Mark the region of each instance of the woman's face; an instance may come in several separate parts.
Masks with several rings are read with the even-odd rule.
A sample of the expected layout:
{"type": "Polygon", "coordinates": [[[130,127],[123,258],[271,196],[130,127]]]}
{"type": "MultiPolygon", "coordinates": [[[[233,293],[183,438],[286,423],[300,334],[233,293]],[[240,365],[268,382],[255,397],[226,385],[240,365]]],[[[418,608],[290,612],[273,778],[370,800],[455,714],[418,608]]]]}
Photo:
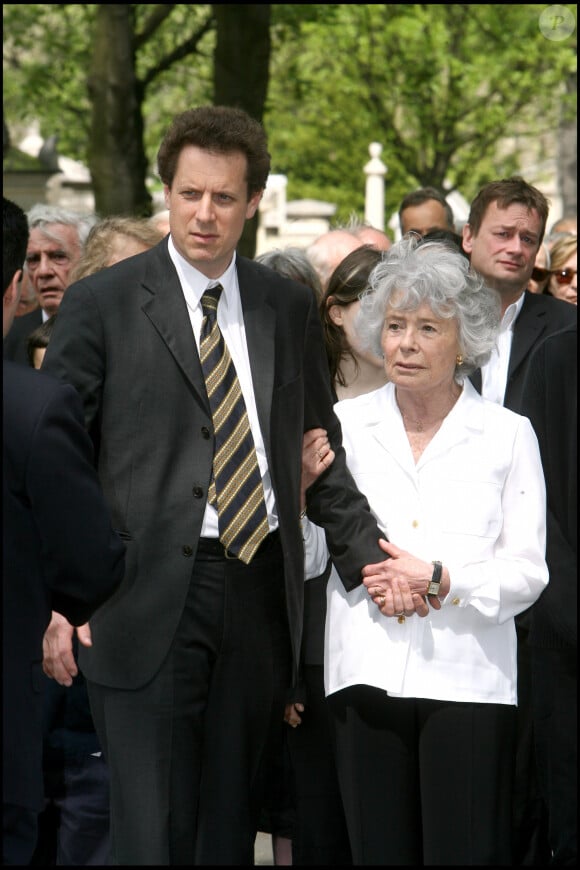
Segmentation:
{"type": "Polygon", "coordinates": [[[577,251],[574,251],[568,258],[563,265],[556,269],[557,274],[553,274],[550,279],[549,291],[551,295],[564,301],[577,305],[577,251]]]}
{"type": "Polygon", "coordinates": [[[455,318],[441,318],[435,315],[428,303],[424,302],[416,310],[402,310],[387,306],[381,340],[387,378],[400,389],[431,392],[439,390],[448,390],[453,385],[457,361],[457,355],[460,351],[458,337],[457,322],[455,318]]]}
{"type": "MultiPolygon", "coordinates": [[[[528,282],[527,289],[533,293],[540,294],[544,292],[544,289],[549,279],[548,273],[543,281],[534,280],[532,276],[528,282]]],[[[543,270],[547,270],[547,258],[545,245],[541,244],[535,259],[534,268],[538,268],[543,270]]]]}
{"type": "Polygon", "coordinates": [[[110,255],[106,266],[110,266],[130,257],[148,250],[150,246],[132,237],[119,232],[113,238],[110,247],[110,255]]]}
{"type": "Polygon", "coordinates": [[[357,334],[356,327],[356,320],[360,310],[360,301],[357,299],[347,304],[337,304],[329,305],[328,315],[335,325],[339,326],[343,331],[348,345],[356,358],[364,360],[381,369],[383,365],[381,358],[375,355],[367,349],[362,349],[360,345],[360,340],[357,334]]]}

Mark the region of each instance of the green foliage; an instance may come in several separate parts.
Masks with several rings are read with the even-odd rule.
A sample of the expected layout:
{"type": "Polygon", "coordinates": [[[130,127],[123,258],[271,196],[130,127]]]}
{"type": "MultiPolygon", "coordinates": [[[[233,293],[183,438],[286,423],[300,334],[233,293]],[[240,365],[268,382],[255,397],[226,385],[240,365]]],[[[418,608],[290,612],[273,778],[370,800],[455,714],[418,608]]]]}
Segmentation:
{"type": "MultiPolygon", "coordinates": [[[[504,5],[458,4],[273,4],[270,85],[264,119],[269,135],[274,171],[288,175],[288,199],[316,198],[338,203],[337,221],[345,220],[353,211],[364,212],[364,165],[369,160],[368,145],[375,140],[383,145],[382,159],[388,168],[385,193],[387,214],[395,210],[403,195],[418,185],[451,186],[470,199],[483,182],[520,170],[523,150],[541,159],[547,132],[554,131],[562,117],[575,117],[576,36],[557,42],[545,38],[538,25],[542,7],[535,4],[504,5]]],[[[37,117],[44,137],[57,133],[60,153],[86,161],[90,113],[86,77],[96,5],[90,4],[4,5],[4,112],[10,131],[37,117]]],[[[152,167],[160,139],[172,115],[190,106],[211,101],[214,34],[209,4],[134,5],[136,72],[142,85],[146,151],[152,167]],[[194,42],[195,52],[178,61],[176,50],[194,42]]]]}
{"type": "MultiPolygon", "coordinates": [[[[87,89],[88,60],[91,56],[96,5],[92,4],[5,5],[3,9],[4,37],[4,112],[9,128],[20,130],[34,119],[39,120],[41,136],[58,135],[59,153],[87,162],[91,112],[87,89]]],[[[144,116],[146,120],[145,146],[152,165],[162,136],[172,116],[190,106],[211,101],[211,73],[213,38],[211,31],[201,40],[195,60],[188,59],[165,68],[164,60],[198,32],[211,17],[211,6],[201,4],[179,4],[174,6],[134,4],[136,73],[143,86],[144,116]]]]}
{"type": "Polygon", "coordinates": [[[364,180],[362,168],[368,159],[368,144],[376,140],[383,145],[382,161],[389,167],[386,179],[386,212],[394,211],[404,194],[419,185],[458,188],[468,200],[486,180],[510,174],[520,167],[522,147],[532,147],[544,132],[555,129],[561,114],[565,76],[576,68],[575,39],[552,43],[538,30],[539,7],[532,5],[336,5],[336,15],[322,27],[306,21],[291,41],[280,41],[272,53],[275,58],[266,119],[277,170],[288,175],[288,198],[318,196],[339,203],[338,221],[342,221],[353,210],[363,212],[364,180]],[[513,138],[512,150],[498,149],[498,141],[513,138]]]}

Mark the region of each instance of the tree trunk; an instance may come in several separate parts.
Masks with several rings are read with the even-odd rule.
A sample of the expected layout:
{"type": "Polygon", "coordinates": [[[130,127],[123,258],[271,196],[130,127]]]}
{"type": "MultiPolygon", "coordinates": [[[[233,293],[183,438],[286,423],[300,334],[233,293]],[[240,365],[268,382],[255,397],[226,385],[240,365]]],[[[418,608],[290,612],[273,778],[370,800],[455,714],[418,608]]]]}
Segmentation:
{"type": "MultiPolygon", "coordinates": [[[[257,120],[262,121],[269,80],[270,42],[270,27],[271,9],[270,4],[213,4],[213,10],[217,26],[217,36],[214,57],[214,104],[241,107],[257,120]]],[[[257,214],[251,221],[247,221],[238,248],[239,253],[251,258],[255,255],[258,218],[257,214]]]]}
{"type": "MultiPolygon", "coordinates": [[[[577,133],[576,118],[562,118],[558,133],[558,176],[559,186],[562,198],[562,217],[575,217],[577,213],[577,133]]],[[[577,74],[574,72],[567,77],[566,84],[567,95],[577,95],[577,74]]]]}
{"type": "Polygon", "coordinates": [[[88,158],[95,198],[95,210],[99,216],[118,215],[148,216],[151,212],[151,197],[145,185],[147,163],[143,141],[142,97],[135,73],[133,12],[131,4],[109,5],[100,4],[97,8],[94,39],[88,85],[92,106],[91,131],[88,158]]]}

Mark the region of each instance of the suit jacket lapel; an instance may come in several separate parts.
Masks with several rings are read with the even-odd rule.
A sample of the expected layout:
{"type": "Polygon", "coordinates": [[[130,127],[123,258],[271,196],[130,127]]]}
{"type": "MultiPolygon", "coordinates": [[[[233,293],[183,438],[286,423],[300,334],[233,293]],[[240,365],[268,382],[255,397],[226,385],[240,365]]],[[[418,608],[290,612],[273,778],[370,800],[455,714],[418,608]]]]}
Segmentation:
{"type": "Polygon", "coordinates": [[[540,335],[546,327],[546,310],[532,305],[530,301],[530,294],[526,291],[523,305],[514,325],[513,337],[508,370],[508,381],[512,374],[528,356],[530,350],[537,342],[540,335]]]}
{"type": "Polygon", "coordinates": [[[255,398],[260,425],[266,445],[269,451],[269,438],[275,362],[275,347],[274,342],[276,314],[269,301],[269,292],[264,278],[252,262],[244,258],[238,256],[237,261],[238,276],[248,350],[255,398]]]}
{"type": "MultiPolygon", "coordinates": [[[[192,334],[189,315],[179,280],[164,243],[156,247],[143,283],[144,299],[142,310],[151,321],[188,380],[192,385],[205,410],[209,411],[204,377],[192,334]]],[[[250,260],[238,256],[237,265],[240,291],[248,349],[257,409],[263,436],[268,441],[274,378],[275,353],[274,340],[276,315],[268,300],[268,288],[262,275],[250,260]]]]}
{"type": "MultiPolygon", "coordinates": [[[[531,348],[535,345],[546,326],[546,312],[544,308],[534,305],[532,294],[525,290],[524,303],[514,324],[512,342],[508,366],[506,389],[507,396],[511,376],[526,359],[531,348]]],[[[468,377],[477,391],[481,394],[482,386],[482,378],[481,369],[477,369],[468,377]]]]}
{"type": "Polygon", "coordinates": [[[150,319],[178,365],[194,389],[196,397],[201,401],[205,410],[210,414],[204,377],[191,328],[191,324],[187,307],[176,271],[167,252],[167,243],[154,249],[156,256],[152,257],[150,265],[143,282],[144,293],[143,312],[150,319]]]}

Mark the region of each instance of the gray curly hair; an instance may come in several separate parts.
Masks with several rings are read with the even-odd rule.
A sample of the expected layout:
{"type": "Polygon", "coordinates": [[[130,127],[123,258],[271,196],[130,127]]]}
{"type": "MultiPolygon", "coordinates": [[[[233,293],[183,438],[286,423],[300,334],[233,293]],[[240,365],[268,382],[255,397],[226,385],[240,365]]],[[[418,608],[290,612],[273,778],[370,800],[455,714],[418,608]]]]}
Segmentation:
{"type": "Polygon", "coordinates": [[[75,227],[78,233],[79,244],[82,250],[85,244],[91,228],[96,224],[98,219],[95,214],[82,214],[59,206],[42,203],[37,203],[30,208],[27,214],[29,229],[38,228],[48,237],[58,242],[62,241],[59,237],[54,235],[51,228],[53,224],[58,224],[75,227]]]}
{"type": "Polygon", "coordinates": [[[457,366],[455,376],[459,381],[488,361],[499,331],[501,320],[501,301],[498,293],[486,285],[483,278],[472,269],[465,255],[445,241],[424,241],[415,237],[405,237],[383,254],[381,260],[369,275],[369,288],[361,297],[361,304],[355,327],[361,341],[375,353],[382,354],[381,339],[387,306],[400,310],[413,310],[426,302],[437,317],[457,319],[458,336],[463,362],[457,366]]]}

